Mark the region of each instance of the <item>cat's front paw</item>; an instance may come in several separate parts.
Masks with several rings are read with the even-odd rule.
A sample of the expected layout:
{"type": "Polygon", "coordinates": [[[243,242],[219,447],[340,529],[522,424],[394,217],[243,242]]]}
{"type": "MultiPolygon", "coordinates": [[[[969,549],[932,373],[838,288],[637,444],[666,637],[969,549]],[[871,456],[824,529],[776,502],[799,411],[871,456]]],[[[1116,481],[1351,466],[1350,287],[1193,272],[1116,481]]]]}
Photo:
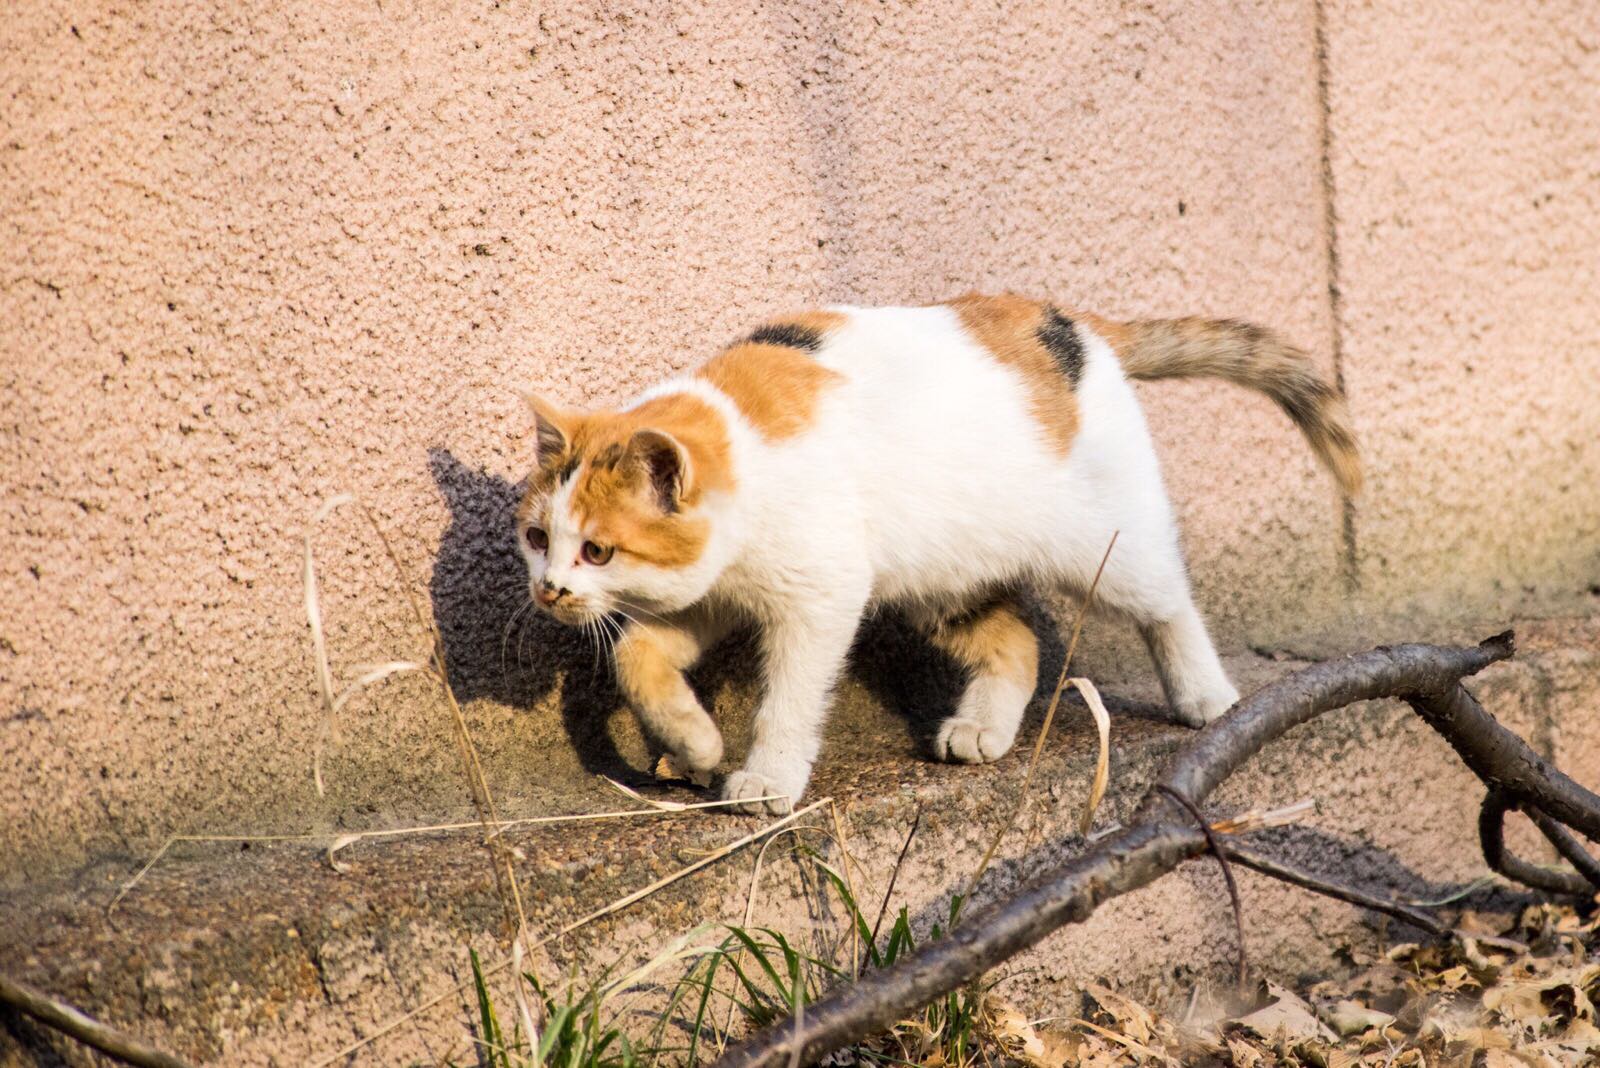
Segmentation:
{"type": "Polygon", "coordinates": [[[786,815],[791,812],[802,788],[788,785],[762,774],[747,770],[740,770],[730,774],[723,786],[723,799],[740,803],[733,807],[738,811],[755,814],[786,815]]]}
{"type": "Polygon", "coordinates": [[[708,718],[702,717],[702,722],[693,724],[667,743],[667,749],[678,767],[695,775],[708,775],[721,762],[723,755],[723,742],[721,734],[708,718]]]}
{"type": "Polygon", "coordinates": [[[977,720],[958,715],[947,720],[941,725],[935,741],[935,754],[938,759],[949,762],[972,763],[986,763],[995,761],[1008,752],[1014,741],[1015,731],[1005,731],[977,720]]]}

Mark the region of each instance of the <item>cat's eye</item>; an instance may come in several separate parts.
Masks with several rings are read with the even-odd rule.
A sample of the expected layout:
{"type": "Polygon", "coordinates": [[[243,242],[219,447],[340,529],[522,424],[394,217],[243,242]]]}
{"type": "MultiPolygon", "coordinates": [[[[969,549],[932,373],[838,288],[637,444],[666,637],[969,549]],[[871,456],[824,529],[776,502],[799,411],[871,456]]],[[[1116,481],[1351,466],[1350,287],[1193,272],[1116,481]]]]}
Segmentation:
{"type": "Polygon", "coordinates": [[[582,559],[587,563],[597,566],[605,565],[612,557],[615,548],[611,546],[602,546],[592,541],[584,541],[581,550],[582,559]]]}
{"type": "Polygon", "coordinates": [[[541,553],[548,550],[548,534],[542,529],[531,525],[526,532],[526,539],[532,549],[541,553]]]}

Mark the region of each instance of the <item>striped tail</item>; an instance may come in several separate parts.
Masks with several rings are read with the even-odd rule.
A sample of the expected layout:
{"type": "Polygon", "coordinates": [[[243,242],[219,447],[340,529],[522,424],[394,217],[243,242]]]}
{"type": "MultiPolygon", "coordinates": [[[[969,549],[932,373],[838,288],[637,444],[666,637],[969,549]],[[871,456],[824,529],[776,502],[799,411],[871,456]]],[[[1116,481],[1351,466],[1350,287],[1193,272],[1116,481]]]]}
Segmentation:
{"type": "Polygon", "coordinates": [[[1272,399],[1297,425],[1322,463],[1329,469],[1346,495],[1355,495],[1363,483],[1359,456],[1343,395],[1321,376],[1306,353],[1262,327],[1234,320],[1183,318],[1119,323],[1090,322],[1112,344],[1127,375],[1132,378],[1215,377],[1258,391],[1272,399]]]}

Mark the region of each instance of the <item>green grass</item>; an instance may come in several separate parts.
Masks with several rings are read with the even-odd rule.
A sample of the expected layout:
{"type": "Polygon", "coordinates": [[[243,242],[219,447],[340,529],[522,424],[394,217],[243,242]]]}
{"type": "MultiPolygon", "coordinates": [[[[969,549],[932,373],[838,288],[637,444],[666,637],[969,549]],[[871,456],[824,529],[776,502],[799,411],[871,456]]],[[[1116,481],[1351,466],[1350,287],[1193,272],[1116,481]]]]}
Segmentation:
{"type": "MultiPolygon", "coordinates": [[[[814,862],[844,910],[845,927],[827,948],[809,952],[794,938],[770,927],[725,926],[716,945],[684,949],[700,931],[685,936],[671,949],[625,979],[571,976],[559,990],[548,989],[532,976],[525,977],[538,1002],[536,1042],[513,1010],[510,1030],[503,1023],[475,952],[471,956],[478,1006],[477,1064],[491,1068],[644,1068],[702,1064],[714,1059],[730,1040],[724,1024],[736,1017],[734,1032],[745,1032],[777,1023],[820,997],[828,988],[852,981],[858,959],[862,970],[890,967],[918,946],[907,910],[901,906],[885,930],[876,929],[885,917],[869,920],[840,874],[807,847],[797,851],[814,862]],[[624,1021],[644,1015],[633,1011],[646,975],[671,960],[692,962],[674,981],[645,991],[666,1001],[631,1038],[624,1021]]],[[[986,988],[974,985],[949,994],[924,1008],[920,1015],[853,1049],[858,1061],[879,1064],[936,1064],[961,1068],[981,1059],[986,988]]],[[[933,924],[928,939],[937,939],[958,919],[962,901],[958,895],[950,902],[946,922],[933,924]]]]}

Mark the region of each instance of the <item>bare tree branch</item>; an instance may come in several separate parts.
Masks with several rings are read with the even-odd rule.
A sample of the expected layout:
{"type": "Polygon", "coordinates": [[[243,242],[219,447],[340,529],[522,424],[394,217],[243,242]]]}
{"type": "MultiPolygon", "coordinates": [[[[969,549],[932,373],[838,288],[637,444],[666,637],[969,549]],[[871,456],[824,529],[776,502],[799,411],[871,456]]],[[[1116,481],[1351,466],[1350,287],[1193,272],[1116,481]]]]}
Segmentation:
{"type": "Polygon", "coordinates": [[[1241,991],[1245,988],[1250,973],[1245,939],[1242,904],[1228,854],[1224,850],[1206,818],[1197,806],[1171,788],[1158,784],[1154,789],[1172,801],[1193,818],[1205,838],[1208,849],[1216,858],[1222,873],[1232,909],[1238,947],[1237,984],[1241,991]]]}
{"type": "Polygon", "coordinates": [[[1600,890],[1600,865],[1565,827],[1539,809],[1533,809],[1527,814],[1556,849],[1590,885],[1585,891],[1600,890]]]}
{"type": "Polygon", "coordinates": [[[1543,868],[1523,860],[1506,850],[1503,838],[1503,823],[1505,814],[1517,806],[1511,799],[1497,790],[1491,790],[1485,797],[1480,811],[1479,824],[1480,845],[1486,862],[1493,871],[1517,882],[1549,893],[1573,895],[1585,894],[1589,889],[1587,881],[1578,875],[1543,868]]]}
{"type": "Polygon", "coordinates": [[[1300,869],[1266,857],[1230,843],[1225,848],[1231,860],[1259,873],[1319,894],[1397,918],[1436,936],[1448,935],[1450,929],[1430,915],[1414,907],[1308,873],[1300,869]]]}
{"type": "Polygon", "coordinates": [[[7,1005],[72,1038],[104,1053],[121,1063],[147,1068],[189,1068],[186,1062],[147,1045],[118,1030],[93,1019],[72,1006],[25,984],[0,975],[0,1003],[7,1005]]]}
{"type": "MultiPolygon", "coordinates": [[[[1460,680],[1514,654],[1513,634],[1507,631],[1470,648],[1414,644],[1385,647],[1308,667],[1256,692],[1180,749],[1138,808],[1128,826],[1005,901],[998,902],[893,967],[869,974],[809,1007],[802,1025],[792,1021],[765,1030],[723,1055],[718,1068],[776,1068],[794,1057],[809,1062],[891,1025],[932,1000],[971,981],[1060,927],[1085,920],[1101,902],[1147,885],[1206,848],[1206,840],[1197,828],[1174,822],[1162,795],[1168,791],[1197,807],[1248,759],[1292,728],[1327,712],[1359,701],[1396,697],[1403,699],[1448,742],[1491,791],[1480,826],[1486,858],[1500,872],[1529,885],[1562,893],[1588,893],[1588,880],[1535,867],[1506,854],[1499,828],[1507,807],[1523,807],[1600,840],[1600,799],[1549,765],[1514,734],[1499,725],[1460,684],[1460,680]]],[[[1349,888],[1338,888],[1352,902],[1397,915],[1428,930],[1439,928],[1432,918],[1349,888]]],[[[1285,866],[1255,858],[1257,870],[1326,893],[1329,885],[1285,866]]],[[[1551,840],[1586,873],[1600,869],[1570,856],[1559,827],[1551,840]]]]}

